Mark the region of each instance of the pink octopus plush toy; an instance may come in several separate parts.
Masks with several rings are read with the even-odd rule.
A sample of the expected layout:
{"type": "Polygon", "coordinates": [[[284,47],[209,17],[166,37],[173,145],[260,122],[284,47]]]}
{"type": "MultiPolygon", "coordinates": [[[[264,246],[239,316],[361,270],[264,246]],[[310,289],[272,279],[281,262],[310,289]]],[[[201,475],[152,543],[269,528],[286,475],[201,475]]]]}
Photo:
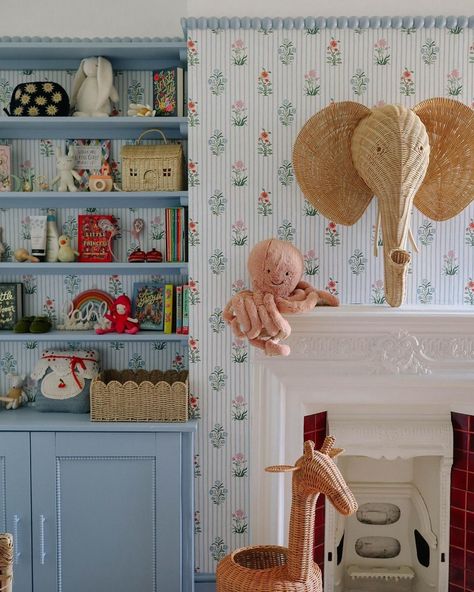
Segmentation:
{"type": "Polygon", "coordinates": [[[247,337],[251,345],[261,348],[267,356],[290,355],[290,346],[280,343],[291,334],[290,323],[281,315],[285,313],[299,313],[309,311],[319,304],[334,306],[340,305],[338,299],[328,292],[316,289],[301,279],[304,271],[304,260],[302,254],[291,243],[275,239],[267,239],[256,244],[249,255],[248,268],[252,283],[253,291],[245,290],[238,293],[227,303],[223,315],[226,322],[231,325],[234,334],[240,338],[247,337]]]}

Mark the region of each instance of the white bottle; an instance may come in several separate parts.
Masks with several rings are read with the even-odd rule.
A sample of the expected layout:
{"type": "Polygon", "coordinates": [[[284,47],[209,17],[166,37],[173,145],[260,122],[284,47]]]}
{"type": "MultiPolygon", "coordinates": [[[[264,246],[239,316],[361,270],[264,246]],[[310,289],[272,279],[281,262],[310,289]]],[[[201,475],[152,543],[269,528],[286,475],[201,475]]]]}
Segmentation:
{"type": "Polygon", "coordinates": [[[46,262],[52,263],[58,261],[59,243],[58,241],[59,237],[59,233],[57,228],[56,217],[56,209],[48,209],[47,222],[47,233],[46,256],[46,262]]]}

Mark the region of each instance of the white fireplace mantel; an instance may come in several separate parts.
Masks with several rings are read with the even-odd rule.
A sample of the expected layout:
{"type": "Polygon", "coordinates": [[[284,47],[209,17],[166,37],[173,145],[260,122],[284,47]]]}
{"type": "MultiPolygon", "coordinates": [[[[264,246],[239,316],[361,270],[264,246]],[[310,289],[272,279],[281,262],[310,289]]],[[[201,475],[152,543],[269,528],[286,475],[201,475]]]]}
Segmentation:
{"type": "MultiPolygon", "coordinates": [[[[375,447],[384,429],[392,443],[412,430],[414,436],[423,438],[423,430],[436,430],[436,422],[447,422],[451,411],[474,414],[474,307],[407,307],[396,309],[380,306],[342,306],[338,308],[318,308],[312,313],[287,316],[292,328],[292,334],[287,342],[293,351],[287,358],[266,357],[258,351],[252,358],[253,371],[251,422],[251,471],[252,487],[259,490],[259,496],[253,496],[251,543],[266,544],[285,544],[290,494],[290,479],[263,472],[266,465],[292,463],[302,454],[303,416],[322,411],[352,419],[354,425],[361,419],[360,423],[379,425],[376,430],[368,431],[375,447]],[[423,418],[424,426],[418,433],[413,418],[423,418]]],[[[398,453],[392,449],[389,453],[392,457],[398,453]]]]}

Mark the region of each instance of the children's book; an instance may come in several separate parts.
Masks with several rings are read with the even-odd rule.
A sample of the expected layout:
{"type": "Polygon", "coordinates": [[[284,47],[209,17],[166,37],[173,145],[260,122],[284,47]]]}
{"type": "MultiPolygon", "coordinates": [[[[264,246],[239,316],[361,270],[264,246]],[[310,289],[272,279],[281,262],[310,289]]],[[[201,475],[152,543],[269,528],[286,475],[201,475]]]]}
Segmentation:
{"type": "Polygon", "coordinates": [[[173,290],[174,286],[171,284],[165,284],[165,310],[164,333],[167,334],[171,334],[173,331],[173,290]]]}
{"type": "Polygon", "coordinates": [[[112,246],[113,238],[117,231],[116,224],[116,220],[113,215],[91,214],[82,214],[78,216],[78,240],[79,262],[112,262],[114,258],[112,246]]]}
{"type": "Polygon", "coordinates": [[[164,284],[146,283],[134,283],[133,294],[133,305],[132,309],[133,315],[138,321],[142,330],[150,330],[163,331],[164,327],[165,288],[164,284]]]}
{"type": "Polygon", "coordinates": [[[178,67],[170,67],[153,71],[153,108],[156,112],[156,116],[169,116],[182,117],[184,106],[184,78],[183,69],[178,67]]]}
{"type": "Polygon", "coordinates": [[[189,334],[189,285],[183,285],[183,302],[182,309],[183,307],[182,318],[182,334],[187,335],[189,334]]]}
{"type": "Polygon", "coordinates": [[[111,145],[111,139],[102,140],[100,139],[70,139],[66,141],[66,152],[72,144],[75,151],[75,169],[81,177],[79,188],[80,191],[89,191],[89,179],[91,175],[99,175],[102,168],[105,164],[109,164],[111,145]]]}
{"type": "Polygon", "coordinates": [[[182,300],[183,286],[179,285],[176,288],[176,303],[175,308],[176,312],[175,316],[176,328],[176,334],[182,334],[182,300]]]}
{"type": "Polygon", "coordinates": [[[19,283],[0,283],[0,330],[9,330],[13,329],[18,320],[23,316],[23,284],[19,283]]]}

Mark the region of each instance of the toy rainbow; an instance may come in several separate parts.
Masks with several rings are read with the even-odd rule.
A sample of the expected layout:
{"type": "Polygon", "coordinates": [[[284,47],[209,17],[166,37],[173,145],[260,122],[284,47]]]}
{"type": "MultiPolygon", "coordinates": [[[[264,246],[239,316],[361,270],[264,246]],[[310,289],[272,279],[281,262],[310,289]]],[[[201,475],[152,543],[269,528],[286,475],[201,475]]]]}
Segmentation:
{"type": "Polygon", "coordinates": [[[90,302],[94,303],[101,302],[106,302],[109,310],[113,303],[113,297],[108,293],[102,290],[94,289],[90,289],[82,292],[75,297],[73,301],[73,310],[79,310],[85,305],[90,302]]]}

